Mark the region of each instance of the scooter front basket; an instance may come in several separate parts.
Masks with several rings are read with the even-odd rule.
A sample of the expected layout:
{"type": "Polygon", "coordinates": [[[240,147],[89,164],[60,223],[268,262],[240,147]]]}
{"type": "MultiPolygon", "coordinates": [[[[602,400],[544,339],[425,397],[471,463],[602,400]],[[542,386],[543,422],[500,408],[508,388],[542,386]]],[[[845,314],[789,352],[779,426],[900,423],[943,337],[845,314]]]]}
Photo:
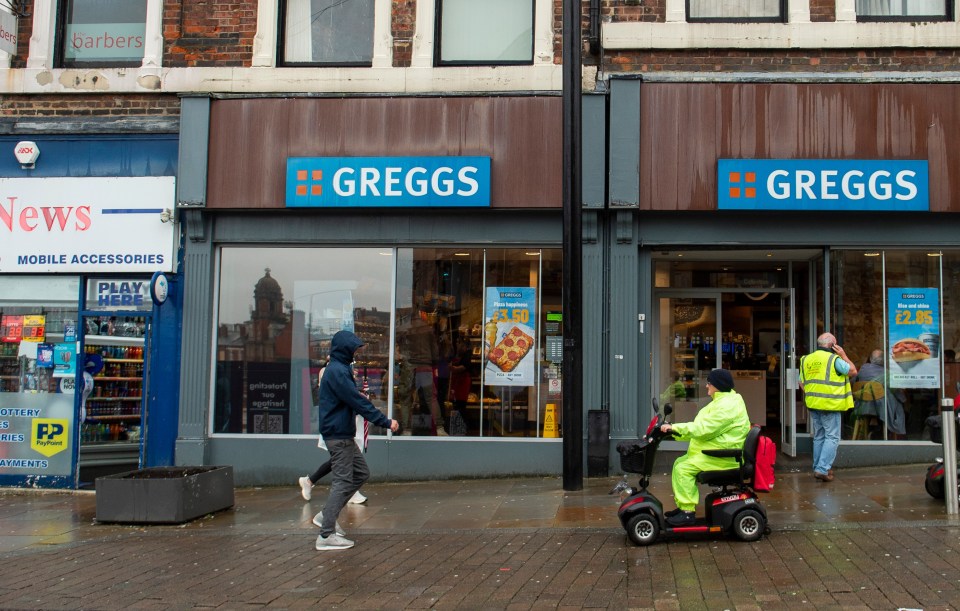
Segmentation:
{"type": "Polygon", "coordinates": [[[643,473],[647,454],[646,448],[647,444],[646,440],[641,440],[637,441],[622,442],[617,445],[617,450],[620,455],[621,470],[626,473],[643,473]]]}

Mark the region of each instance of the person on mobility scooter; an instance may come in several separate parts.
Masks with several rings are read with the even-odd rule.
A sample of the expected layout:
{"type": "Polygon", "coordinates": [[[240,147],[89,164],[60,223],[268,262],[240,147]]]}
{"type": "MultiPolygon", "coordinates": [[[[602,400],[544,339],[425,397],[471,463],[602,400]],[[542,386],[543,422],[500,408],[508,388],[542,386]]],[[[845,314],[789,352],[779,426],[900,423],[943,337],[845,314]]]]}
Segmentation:
{"type": "Polygon", "coordinates": [[[660,414],[654,398],[654,415],[644,436],[639,440],[622,442],[616,447],[621,457],[621,466],[625,472],[640,474],[638,489],[627,485],[627,476],[610,491],[625,496],[620,505],[618,516],[631,541],[638,545],[650,545],[661,535],[684,535],[729,532],[744,541],[755,541],[768,531],[766,513],[754,490],[754,470],[761,429],[750,425],[742,399],[732,389],[732,377],[726,370],[715,370],[710,373],[708,390],[714,400],[702,409],[693,423],[669,425],[666,420],[673,410],[668,403],[660,414]],[[665,515],[661,501],[648,490],[656,454],[661,441],[674,435],[691,440],[689,452],[677,460],[672,474],[678,509],[665,515]],[[716,487],[705,499],[705,518],[697,520],[694,512],[699,496],[697,482],[716,487]]]}
{"type": "Polygon", "coordinates": [[[735,390],[732,374],[726,369],[714,369],[708,374],[706,386],[712,401],[699,411],[692,423],[663,423],[660,428],[664,434],[672,434],[677,440],[690,442],[686,454],[675,460],[672,471],[672,485],[677,509],[666,513],[667,523],[672,526],[684,526],[694,524],[696,517],[695,510],[699,500],[697,477],[702,471],[722,471],[737,468],[737,461],[731,457],[718,457],[705,454],[703,450],[741,450],[751,427],[744,400],[735,390]]]}

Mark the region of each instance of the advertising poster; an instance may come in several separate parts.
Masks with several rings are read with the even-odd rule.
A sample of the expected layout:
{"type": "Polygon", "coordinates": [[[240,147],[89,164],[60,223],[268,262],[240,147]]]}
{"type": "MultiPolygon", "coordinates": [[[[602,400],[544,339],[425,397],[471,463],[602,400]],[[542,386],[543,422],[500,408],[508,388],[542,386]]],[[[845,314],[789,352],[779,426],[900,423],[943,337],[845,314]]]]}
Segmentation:
{"type": "Polygon", "coordinates": [[[535,385],[536,339],[535,335],[536,321],[536,289],[529,287],[487,287],[486,306],[484,318],[484,339],[485,385],[490,386],[531,386],[535,385]]]}
{"type": "Polygon", "coordinates": [[[22,340],[23,324],[23,315],[3,315],[0,319],[0,341],[7,343],[18,343],[22,340]]]}
{"type": "Polygon", "coordinates": [[[76,373],[76,360],[75,345],[71,343],[58,343],[53,346],[53,357],[54,377],[74,377],[76,373]]]}
{"type": "Polygon", "coordinates": [[[72,445],[74,441],[74,395],[55,393],[0,393],[0,475],[37,476],[65,476],[71,474],[72,445]]]}
{"type": "Polygon", "coordinates": [[[45,338],[45,315],[23,315],[22,337],[23,341],[36,342],[43,342],[45,338]]]}
{"type": "Polygon", "coordinates": [[[249,362],[247,370],[246,388],[247,406],[247,432],[257,434],[285,434],[289,432],[290,395],[290,367],[282,363],[262,362],[249,362]]]}
{"type": "Polygon", "coordinates": [[[940,368],[939,301],[938,288],[888,288],[889,348],[888,354],[890,387],[919,389],[940,388],[940,368]]]}

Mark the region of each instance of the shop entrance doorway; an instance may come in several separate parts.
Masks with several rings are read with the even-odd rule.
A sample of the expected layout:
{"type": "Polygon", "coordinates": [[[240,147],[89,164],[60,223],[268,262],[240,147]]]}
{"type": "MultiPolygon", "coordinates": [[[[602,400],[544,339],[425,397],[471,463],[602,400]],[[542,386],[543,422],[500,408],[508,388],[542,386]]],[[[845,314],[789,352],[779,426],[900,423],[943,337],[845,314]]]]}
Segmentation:
{"type": "Polygon", "coordinates": [[[80,363],[92,377],[92,388],[82,394],[81,403],[82,420],[79,439],[79,486],[92,485],[96,477],[137,469],[142,465],[142,451],[145,434],[145,380],[146,338],[149,334],[149,317],[120,313],[102,313],[97,316],[83,316],[83,340],[84,362],[80,363]]]}
{"type": "Polygon", "coordinates": [[[652,384],[661,402],[670,402],[674,407],[675,421],[690,421],[710,399],[706,390],[706,378],[712,368],[722,367],[732,371],[737,392],[743,396],[752,422],[763,426],[765,433],[775,438],[781,451],[787,455],[796,456],[796,436],[806,428],[806,413],[798,399],[795,369],[798,351],[798,338],[807,337],[808,321],[797,312],[808,312],[810,275],[809,269],[819,252],[752,253],[752,257],[743,260],[745,253],[683,251],[659,254],[655,261],[657,287],[654,292],[655,330],[652,384]]]}

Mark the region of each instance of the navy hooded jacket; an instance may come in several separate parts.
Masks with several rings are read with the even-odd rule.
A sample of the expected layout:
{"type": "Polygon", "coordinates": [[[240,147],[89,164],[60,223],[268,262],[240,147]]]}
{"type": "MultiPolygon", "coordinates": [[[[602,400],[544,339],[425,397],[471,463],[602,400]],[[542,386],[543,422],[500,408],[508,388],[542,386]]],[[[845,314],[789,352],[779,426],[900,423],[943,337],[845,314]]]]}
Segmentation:
{"type": "Polygon", "coordinates": [[[367,399],[357,389],[351,365],[358,348],[365,345],[353,332],[342,330],[334,335],[331,342],[330,362],[326,367],[321,381],[319,407],[320,433],[325,440],[340,439],[353,439],[356,433],[354,412],[375,425],[388,429],[392,422],[367,399]]]}

